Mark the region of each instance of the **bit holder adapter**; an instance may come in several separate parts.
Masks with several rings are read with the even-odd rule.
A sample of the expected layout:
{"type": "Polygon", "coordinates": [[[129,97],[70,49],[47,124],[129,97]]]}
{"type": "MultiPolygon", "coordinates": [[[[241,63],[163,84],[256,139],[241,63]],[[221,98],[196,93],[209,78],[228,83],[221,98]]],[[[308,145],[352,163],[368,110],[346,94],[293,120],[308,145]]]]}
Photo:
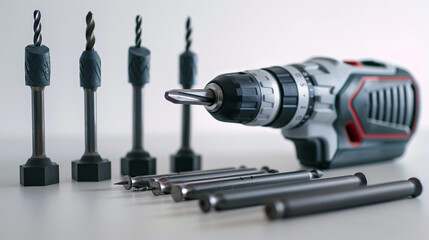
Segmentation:
{"type": "Polygon", "coordinates": [[[35,22],[34,27],[34,45],[28,45],[25,49],[25,84],[31,87],[32,97],[33,151],[32,156],[27,160],[25,164],[20,165],[20,184],[24,186],[44,186],[59,183],[59,166],[53,162],[46,156],[45,149],[44,122],[44,97],[43,92],[45,87],[50,85],[50,56],[48,47],[41,45],[41,26],[40,21],[41,17],[40,13],[37,9],[34,13],[34,18],[35,22]]]}
{"type": "MultiPolygon", "coordinates": [[[[170,156],[170,169],[173,172],[201,170],[201,156],[194,153],[191,147],[190,141],[191,139],[191,105],[183,105],[182,110],[182,133],[181,146],[177,153],[170,156]]],[[[193,53],[190,49],[192,42],[191,36],[192,30],[190,22],[190,18],[188,18],[186,22],[186,44],[185,51],[179,56],[179,82],[184,89],[190,89],[195,83],[197,71],[197,55],[193,53]]]]}
{"type": "Polygon", "coordinates": [[[143,89],[145,84],[149,83],[150,57],[150,50],[141,46],[141,24],[142,20],[139,14],[136,18],[136,45],[129,48],[128,55],[128,81],[133,85],[133,146],[131,151],[129,151],[125,157],[121,158],[121,175],[128,175],[132,177],[143,175],[151,175],[156,174],[156,158],[150,156],[148,152],[144,150],[143,145],[143,89]]]}
{"type": "Polygon", "coordinates": [[[94,27],[95,27],[91,12],[89,12],[86,18],[87,25],[86,34],[87,44],[86,49],[82,54],[79,61],[80,69],[80,86],[84,88],[85,104],[85,151],[80,160],[72,161],[72,178],[77,181],[99,181],[106,180],[111,178],[111,162],[108,160],[101,157],[97,150],[96,111],[96,89],[101,86],[101,60],[97,52],[93,49],[95,42],[95,38],[93,34],[94,27]]]}

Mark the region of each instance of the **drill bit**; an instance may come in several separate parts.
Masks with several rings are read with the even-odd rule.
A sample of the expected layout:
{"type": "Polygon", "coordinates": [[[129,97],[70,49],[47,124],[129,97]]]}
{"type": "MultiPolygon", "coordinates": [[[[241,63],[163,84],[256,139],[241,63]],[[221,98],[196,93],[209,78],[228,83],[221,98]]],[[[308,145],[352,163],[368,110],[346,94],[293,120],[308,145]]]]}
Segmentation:
{"type": "MultiPolygon", "coordinates": [[[[191,147],[191,109],[189,104],[182,105],[182,135],[180,148],[178,152],[170,157],[171,167],[171,171],[175,172],[180,171],[188,171],[201,169],[201,156],[194,153],[191,147]]],[[[186,26],[185,42],[186,40],[185,51],[180,56],[179,65],[180,63],[179,81],[183,88],[184,89],[190,89],[195,82],[195,78],[197,70],[196,62],[197,56],[190,49],[192,42],[191,37],[192,31],[190,17],[187,17],[186,26]]],[[[174,93],[166,93],[165,97],[167,98],[174,93]]],[[[178,96],[169,98],[174,101],[174,99],[178,96]]]]}
{"type": "Polygon", "coordinates": [[[57,164],[52,162],[46,155],[45,150],[45,135],[44,112],[44,91],[45,87],[50,85],[50,59],[49,48],[41,44],[42,40],[41,29],[41,15],[39,10],[35,10],[33,14],[34,22],[33,28],[34,32],[33,43],[25,48],[25,84],[31,87],[32,111],[32,156],[28,159],[26,163],[20,166],[20,183],[25,186],[42,186],[59,183],[59,168],[57,164]]]}
{"type": "Polygon", "coordinates": [[[136,18],[136,23],[135,34],[136,32],[135,44],[136,48],[140,48],[141,44],[141,37],[142,31],[141,27],[142,23],[142,17],[139,15],[137,15],[136,18]]]}
{"type": "Polygon", "coordinates": [[[315,169],[310,171],[302,170],[292,172],[274,173],[270,174],[242,176],[228,179],[221,179],[217,181],[207,182],[193,182],[182,184],[175,184],[171,190],[172,199],[177,202],[185,200],[191,200],[196,199],[205,194],[220,191],[234,189],[241,189],[259,186],[267,186],[275,184],[282,184],[303,182],[322,177],[323,172],[317,169],[315,169]]]}
{"type": "Polygon", "coordinates": [[[142,17],[138,14],[135,19],[136,24],[135,31],[135,46],[131,46],[128,51],[128,82],[132,84],[133,91],[132,110],[132,149],[127,153],[125,157],[121,158],[121,174],[133,177],[141,175],[156,174],[156,158],[152,157],[143,147],[144,139],[143,135],[144,131],[143,120],[143,89],[145,84],[149,83],[150,55],[150,50],[142,46],[141,47],[142,23],[142,17]]]}
{"type": "Polygon", "coordinates": [[[97,147],[97,88],[101,86],[101,60],[98,54],[94,49],[95,41],[94,32],[95,24],[93,18],[92,12],[88,12],[86,16],[86,47],[79,60],[80,80],[80,85],[84,90],[84,103],[85,137],[85,150],[83,155],[80,160],[72,161],[72,179],[79,181],[100,181],[112,178],[111,177],[111,164],[109,160],[103,159],[98,152],[97,147]]]}
{"type": "Polygon", "coordinates": [[[34,18],[34,26],[33,24],[34,36],[33,41],[35,46],[41,46],[42,39],[41,30],[42,29],[41,22],[41,15],[39,10],[35,10],[33,14],[34,18]]]}
{"type": "Polygon", "coordinates": [[[210,90],[200,89],[174,89],[169,91],[165,92],[165,98],[169,101],[178,104],[203,105],[212,105],[215,101],[215,96],[214,92],[210,90]]]}
{"type": "MultiPolygon", "coordinates": [[[[126,190],[130,190],[132,188],[137,189],[147,187],[149,187],[152,180],[150,179],[158,179],[163,177],[179,175],[192,175],[210,172],[226,170],[230,170],[235,169],[232,167],[228,167],[230,168],[224,168],[207,170],[197,171],[178,172],[166,174],[152,175],[137,176],[133,177],[128,175],[123,177],[122,181],[115,183],[115,185],[123,185],[126,190]]],[[[245,167],[241,167],[239,168],[243,168],[245,167]]]]}
{"type": "Polygon", "coordinates": [[[92,51],[94,47],[95,43],[95,38],[94,33],[95,23],[93,19],[93,15],[91,11],[89,11],[86,17],[86,22],[87,26],[86,31],[86,51],[92,51]]]}
{"type": "Polygon", "coordinates": [[[186,23],[186,33],[185,37],[186,43],[186,47],[185,51],[188,52],[190,48],[192,43],[191,34],[192,34],[191,21],[190,17],[188,17],[186,23]]]}

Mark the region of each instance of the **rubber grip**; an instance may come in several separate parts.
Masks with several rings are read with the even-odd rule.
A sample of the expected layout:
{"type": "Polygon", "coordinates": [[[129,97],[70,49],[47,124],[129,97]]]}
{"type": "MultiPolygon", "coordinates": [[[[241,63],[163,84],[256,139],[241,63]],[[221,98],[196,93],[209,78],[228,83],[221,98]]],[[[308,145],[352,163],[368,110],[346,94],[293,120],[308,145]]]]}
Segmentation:
{"type": "Polygon", "coordinates": [[[25,49],[25,85],[33,87],[42,87],[50,85],[50,59],[49,48],[45,46],[28,45],[25,49]]]}
{"type": "Polygon", "coordinates": [[[134,47],[130,47],[128,53],[128,73],[129,77],[128,80],[130,84],[137,85],[143,85],[150,82],[149,81],[150,59],[150,52],[147,48],[141,47],[140,48],[134,47]]]}
{"type": "Polygon", "coordinates": [[[96,88],[101,86],[101,60],[97,52],[93,50],[94,51],[83,51],[79,61],[80,67],[80,86],[84,88],[89,88],[91,89],[96,88]]]}
{"type": "Polygon", "coordinates": [[[196,63],[197,61],[197,57],[194,53],[190,51],[186,51],[180,55],[180,66],[179,81],[183,88],[188,89],[192,87],[195,83],[195,78],[197,71],[197,67],[196,63]]]}

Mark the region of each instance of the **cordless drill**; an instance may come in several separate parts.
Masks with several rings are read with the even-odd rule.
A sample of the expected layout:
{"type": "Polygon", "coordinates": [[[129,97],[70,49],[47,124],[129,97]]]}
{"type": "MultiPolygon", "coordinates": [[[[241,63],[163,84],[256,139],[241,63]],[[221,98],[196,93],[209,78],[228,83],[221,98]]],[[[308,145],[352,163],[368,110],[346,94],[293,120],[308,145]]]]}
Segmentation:
{"type": "Polygon", "coordinates": [[[171,90],[165,93],[166,99],[174,103],[203,105],[213,117],[220,121],[238,123],[253,126],[263,126],[282,129],[283,135],[295,143],[298,160],[304,165],[320,168],[338,167],[392,159],[402,155],[409,140],[415,130],[418,117],[418,88],[414,79],[406,70],[387,63],[372,60],[354,61],[339,61],[329,58],[316,57],[300,64],[293,64],[219,75],[206,85],[205,89],[185,90],[171,90]]]}

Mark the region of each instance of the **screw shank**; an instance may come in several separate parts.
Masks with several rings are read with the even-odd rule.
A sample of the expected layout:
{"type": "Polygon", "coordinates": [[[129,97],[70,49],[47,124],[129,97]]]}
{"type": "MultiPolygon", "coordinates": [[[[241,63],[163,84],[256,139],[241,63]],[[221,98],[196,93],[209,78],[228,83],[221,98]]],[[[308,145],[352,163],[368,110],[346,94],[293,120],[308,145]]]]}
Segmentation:
{"type": "Polygon", "coordinates": [[[128,75],[129,79],[128,80],[131,84],[136,85],[143,85],[149,83],[150,58],[150,52],[147,48],[141,47],[130,47],[128,53],[128,75]]]}
{"type": "Polygon", "coordinates": [[[25,49],[25,85],[33,87],[42,87],[50,85],[50,57],[49,48],[45,46],[28,45],[25,49]]]}
{"type": "Polygon", "coordinates": [[[84,88],[87,88],[94,89],[101,86],[101,60],[97,52],[95,51],[83,51],[79,61],[80,67],[80,86],[84,88]]]}

